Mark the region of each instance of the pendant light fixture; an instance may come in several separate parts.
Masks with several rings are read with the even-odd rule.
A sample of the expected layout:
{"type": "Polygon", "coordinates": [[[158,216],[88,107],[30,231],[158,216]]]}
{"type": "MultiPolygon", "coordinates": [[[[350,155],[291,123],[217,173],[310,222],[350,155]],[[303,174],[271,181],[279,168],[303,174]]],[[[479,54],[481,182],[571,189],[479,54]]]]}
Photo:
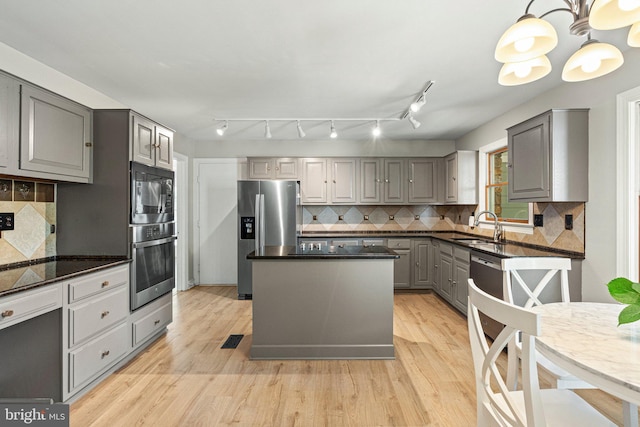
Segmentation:
{"type": "Polygon", "coordinates": [[[420,128],[421,123],[412,116],[414,115],[410,115],[409,114],[408,119],[414,129],[417,129],[419,126],[420,128]]]}
{"type": "MultiPolygon", "coordinates": [[[[640,0],[592,0],[589,5],[586,0],[563,0],[568,7],[551,10],[537,17],[528,11],[535,0],[530,0],[527,6],[524,15],[502,35],[496,46],[495,59],[504,64],[499,74],[498,80],[500,84],[509,86],[529,83],[546,76],[551,70],[551,63],[545,55],[557,45],[557,35],[554,28],[542,18],[550,14],[561,11],[569,12],[574,19],[569,28],[570,34],[589,37],[579,50],[573,54],[564,66],[562,76],[563,80],[573,82],[592,79],[608,74],[621,66],[624,61],[622,54],[615,46],[591,39],[591,29],[614,29],[640,22],[640,0]]],[[[636,36],[632,27],[629,36],[629,43],[632,47],[636,36]]]]}

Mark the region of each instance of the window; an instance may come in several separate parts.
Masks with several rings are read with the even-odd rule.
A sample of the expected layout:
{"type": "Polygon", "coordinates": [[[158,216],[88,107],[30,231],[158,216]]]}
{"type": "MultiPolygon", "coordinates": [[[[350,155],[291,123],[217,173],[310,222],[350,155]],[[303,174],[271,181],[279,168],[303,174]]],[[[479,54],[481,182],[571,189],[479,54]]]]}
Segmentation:
{"type": "Polygon", "coordinates": [[[512,202],[508,201],[508,149],[505,147],[500,149],[487,153],[487,158],[488,162],[487,166],[486,197],[486,208],[491,211],[495,212],[501,222],[529,223],[529,204],[521,202],[512,202]]]}

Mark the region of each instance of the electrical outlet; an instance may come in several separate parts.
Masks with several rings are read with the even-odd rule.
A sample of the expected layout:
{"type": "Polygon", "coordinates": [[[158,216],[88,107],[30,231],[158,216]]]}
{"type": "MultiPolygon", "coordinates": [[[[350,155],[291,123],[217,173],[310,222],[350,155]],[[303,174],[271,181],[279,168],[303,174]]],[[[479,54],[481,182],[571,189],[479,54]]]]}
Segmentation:
{"type": "Polygon", "coordinates": [[[343,221],[344,220],[344,216],[343,215],[339,215],[338,218],[339,221],[343,221]]]}
{"type": "Polygon", "coordinates": [[[534,214],[534,226],[537,227],[542,227],[543,225],[543,215],[541,214],[534,214]]]}
{"type": "Polygon", "coordinates": [[[367,221],[369,220],[369,215],[364,215],[363,218],[366,222],[367,221]]]}
{"type": "Polygon", "coordinates": [[[420,215],[415,215],[414,218],[415,221],[420,220],[420,215]]]}
{"type": "Polygon", "coordinates": [[[14,230],[14,213],[0,213],[0,230],[14,230]]]}
{"type": "Polygon", "coordinates": [[[572,230],[573,228],[573,215],[571,214],[566,214],[565,217],[565,229],[568,230],[572,230]]]}
{"type": "Polygon", "coordinates": [[[394,220],[394,215],[389,215],[389,220],[394,220]]]}
{"type": "Polygon", "coordinates": [[[317,221],[317,215],[313,215],[312,217],[313,221],[317,221]]]}

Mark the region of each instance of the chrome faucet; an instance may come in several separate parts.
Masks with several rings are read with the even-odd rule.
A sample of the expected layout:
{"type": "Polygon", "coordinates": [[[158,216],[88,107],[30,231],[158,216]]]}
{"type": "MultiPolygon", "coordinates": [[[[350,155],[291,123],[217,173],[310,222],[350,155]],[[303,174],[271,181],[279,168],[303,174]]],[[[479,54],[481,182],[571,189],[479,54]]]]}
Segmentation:
{"type": "Polygon", "coordinates": [[[493,242],[500,242],[503,236],[503,231],[501,225],[499,224],[497,215],[493,212],[488,210],[480,211],[476,216],[476,220],[475,218],[474,226],[479,226],[479,219],[482,214],[492,215],[494,219],[494,229],[493,242]]]}

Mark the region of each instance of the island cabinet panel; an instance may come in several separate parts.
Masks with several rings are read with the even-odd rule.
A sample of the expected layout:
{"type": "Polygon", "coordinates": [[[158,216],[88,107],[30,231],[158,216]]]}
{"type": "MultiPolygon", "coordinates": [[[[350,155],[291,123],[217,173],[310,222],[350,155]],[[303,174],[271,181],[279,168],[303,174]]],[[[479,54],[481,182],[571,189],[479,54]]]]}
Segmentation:
{"type": "Polygon", "coordinates": [[[20,170],[48,174],[68,181],[89,182],[92,175],[92,111],[88,108],[42,89],[23,84],[21,88],[20,162],[20,170]]]}
{"type": "Polygon", "coordinates": [[[534,202],[586,202],[588,198],[588,109],[575,109],[573,110],[551,110],[511,127],[507,131],[510,162],[508,172],[508,200],[534,202]]]}
{"type": "Polygon", "coordinates": [[[326,159],[308,159],[306,158],[302,160],[301,198],[301,202],[311,204],[322,204],[327,202],[327,163],[326,159]]]}
{"type": "Polygon", "coordinates": [[[358,201],[363,204],[376,204],[380,203],[382,199],[381,195],[382,163],[381,159],[366,159],[364,158],[360,160],[360,188],[358,201]]]}

